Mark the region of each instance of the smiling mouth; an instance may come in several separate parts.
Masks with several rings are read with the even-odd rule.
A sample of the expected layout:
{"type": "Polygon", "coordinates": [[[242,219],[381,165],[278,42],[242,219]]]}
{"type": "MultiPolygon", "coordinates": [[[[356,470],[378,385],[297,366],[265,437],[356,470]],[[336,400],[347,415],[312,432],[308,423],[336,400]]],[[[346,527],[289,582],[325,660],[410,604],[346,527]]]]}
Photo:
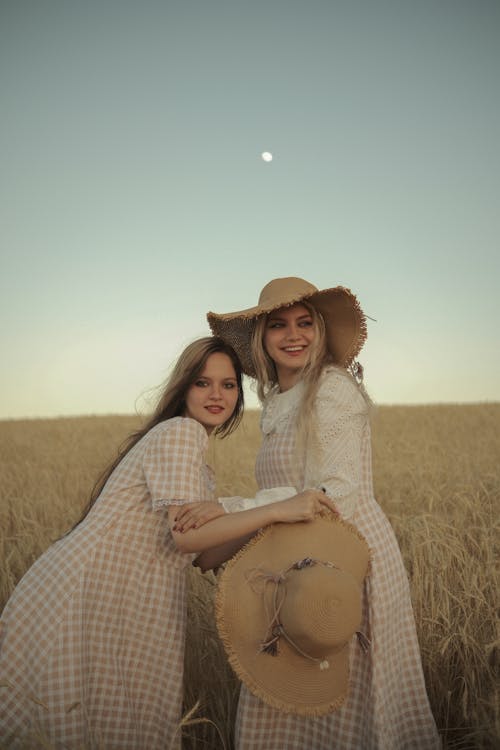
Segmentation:
{"type": "Polygon", "coordinates": [[[307,347],[303,346],[292,346],[288,347],[284,347],[282,350],[287,353],[296,353],[301,352],[307,347]]]}
{"type": "Polygon", "coordinates": [[[225,408],[218,406],[206,406],[208,407],[204,407],[211,413],[214,414],[218,414],[225,410],[223,409],[225,408]]]}

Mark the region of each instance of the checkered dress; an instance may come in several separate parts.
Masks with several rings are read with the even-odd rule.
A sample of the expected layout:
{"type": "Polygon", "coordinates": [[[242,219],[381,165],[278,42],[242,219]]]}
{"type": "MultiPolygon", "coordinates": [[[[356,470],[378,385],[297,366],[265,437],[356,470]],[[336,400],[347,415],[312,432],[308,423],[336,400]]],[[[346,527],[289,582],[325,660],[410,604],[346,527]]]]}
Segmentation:
{"type": "Polygon", "coordinates": [[[366,402],[352,378],[333,367],[324,372],[315,405],[317,425],[316,451],[308,451],[307,459],[294,455],[296,418],[303,387],[301,382],[288,392],[271,394],[264,408],[261,422],[263,441],[255,469],[260,488],[292,484],[300,490],[306,487],[322,487],[336,503],[342,516],[354,523],[368,541],[372,554],[372,570],[364,588],[362,630],[371,640],[370,650],[366,655],[354,640],[351,644],[349,693],[344,705],[334,713],[319,718],[306,718],[277,711],[253,696],[244,685],[241,690],[236,729],[238,750],[399,750],[433,750],[441,746],[426,693],[406,573],[396,539],[389,523],[373,496],[371,468],[370,432],[366,402]]]}
{"type": "Polygon", "coordinates": [[[186,610],[185,568],[195,556],[179,552],[169,531],[167,505],[213,498],[213,478],[203,459],[208,439],[205,429],[195,420],[177,417],[157,425],[142,438],[117,467],[87,518],[71,533],[51,546],[24,576],[5,607],[0,623],[0,741],[15,749],[24,741],[23,747],[40,747],[35,739],[41,732],[54,750],[92,748],[150,750],[180,747],[180,740],[174,737],[181,715],[183,662],[186,610]]]}

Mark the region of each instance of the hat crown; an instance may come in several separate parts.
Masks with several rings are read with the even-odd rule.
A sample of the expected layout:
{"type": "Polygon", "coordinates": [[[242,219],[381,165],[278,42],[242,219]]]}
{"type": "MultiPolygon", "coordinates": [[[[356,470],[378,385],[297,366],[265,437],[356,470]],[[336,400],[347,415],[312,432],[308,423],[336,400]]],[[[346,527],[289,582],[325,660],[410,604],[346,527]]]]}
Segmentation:
{"type": "Polygon", "coordinates": [[[237,675],[256,696],[275,708],[305,716],[321,716],[339,708],[347,695],[349,679],[349,644],[354,633],[361,630],[363,581],[368,571],[370,554],[367,542],[355,527],[340,518],[325,512],[312,521],[271,525],[254,538],[228,563],[219,583],[216,603],[217,625],[231,664],[237,675]]]}
{"type": "Polygon", "coordinates": [[[304,569],[291,571],[283,585],[286,587],[286,595],[281,610],[281,621],[285,632],[300,649],[312,657],[321,659],[342,649],[361,625],[361,603],[360,588],[354,577],[346,571],[320,565],[315,565],[304,569]]]}
{"type": "Polygon", "coordinates": [[[271,310],[277,307],[285,306],[299,300],[305,296],[311,295],[318,291],[316,287],[305,280],[297,277],[285,277],[273,280],[264,286],[260,294],[258,303],[260,307],[271,310]]]}

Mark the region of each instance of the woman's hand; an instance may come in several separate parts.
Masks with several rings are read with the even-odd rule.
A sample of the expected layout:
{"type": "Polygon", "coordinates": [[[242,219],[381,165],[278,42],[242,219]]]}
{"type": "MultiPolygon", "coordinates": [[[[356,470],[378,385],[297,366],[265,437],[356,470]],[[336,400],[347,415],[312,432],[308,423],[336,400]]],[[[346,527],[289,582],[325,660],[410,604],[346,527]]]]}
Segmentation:
{"type": "Polygon", "coordinates": [[[338,514],[335,505],[326,494],[321,491],[309,489],[302,492],[289,499],[276,503],[276,513],[278,522],[290,523],[302,521],[311,521],[322,510],[326,507],[333,513],[338,514]]]}
{"type": "Polygon", "coordinates": [[[201,501],[194,503],[188,503],[180,506],[175,518],[175,524],[172,530],[183,533],[191,529],[199,528],[208,522],[226,513],[221,503],[209,501],[201,501]]]}

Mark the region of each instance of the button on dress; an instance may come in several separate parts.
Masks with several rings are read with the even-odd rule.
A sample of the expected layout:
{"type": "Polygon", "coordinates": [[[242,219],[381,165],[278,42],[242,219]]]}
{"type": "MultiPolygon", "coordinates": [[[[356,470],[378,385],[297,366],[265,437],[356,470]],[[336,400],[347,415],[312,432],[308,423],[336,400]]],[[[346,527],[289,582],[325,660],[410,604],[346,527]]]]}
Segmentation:
{"type": "Polygon", "coordinates": [[[306,488],[322,488],[336,504],[341,515],[355,525],[366,539],[371,550],[371,572],[364,585],[362,630],[372,642],[366,654],[354,638],[350,646],[350,680],[348,696],[340,709],[326,716],[309,718],[279,712],[258,699],[243,684],[238,708],[236,732],[236,750],[406,750],[435,750],[441,746],[426,692],[410,596],[408,580],[397,541],[389,522],[373,495],[371,459],[371,442],[367,403],[354,379],[339,368],[327,368],[323,373],[314,408],[316,427],[313,450],[308,450],[306,456],[295,450],[297,415],[304,387],[302,382],[285,392],[272,391],[264,405],[261,421],[263,440],[255,468],[259,489],[292,484],[299,491],[306,488]]]}
{"type": "Polygon", "coordinates": [[[12,749],[22,745],[12,738],[19,736],[27,747],[37,747],[36,738],[42,734],[54,750],[90,748],[151,750],[180,747],[180,736],[175,734],[181,717],[183,662],[186,616],[186,568],[195,556],[179,552],[170,533],[167,505],[200,500],[213,500],[214,480],[203,457],[209,440],[205,429],[193,419],[177,417],[156,425],[137,443],[116,468],[86,519],[69,534],[51,546],[33,565],[19,583],[5,607],[0,623],[0,742],[12,741],[12,749]]]}

